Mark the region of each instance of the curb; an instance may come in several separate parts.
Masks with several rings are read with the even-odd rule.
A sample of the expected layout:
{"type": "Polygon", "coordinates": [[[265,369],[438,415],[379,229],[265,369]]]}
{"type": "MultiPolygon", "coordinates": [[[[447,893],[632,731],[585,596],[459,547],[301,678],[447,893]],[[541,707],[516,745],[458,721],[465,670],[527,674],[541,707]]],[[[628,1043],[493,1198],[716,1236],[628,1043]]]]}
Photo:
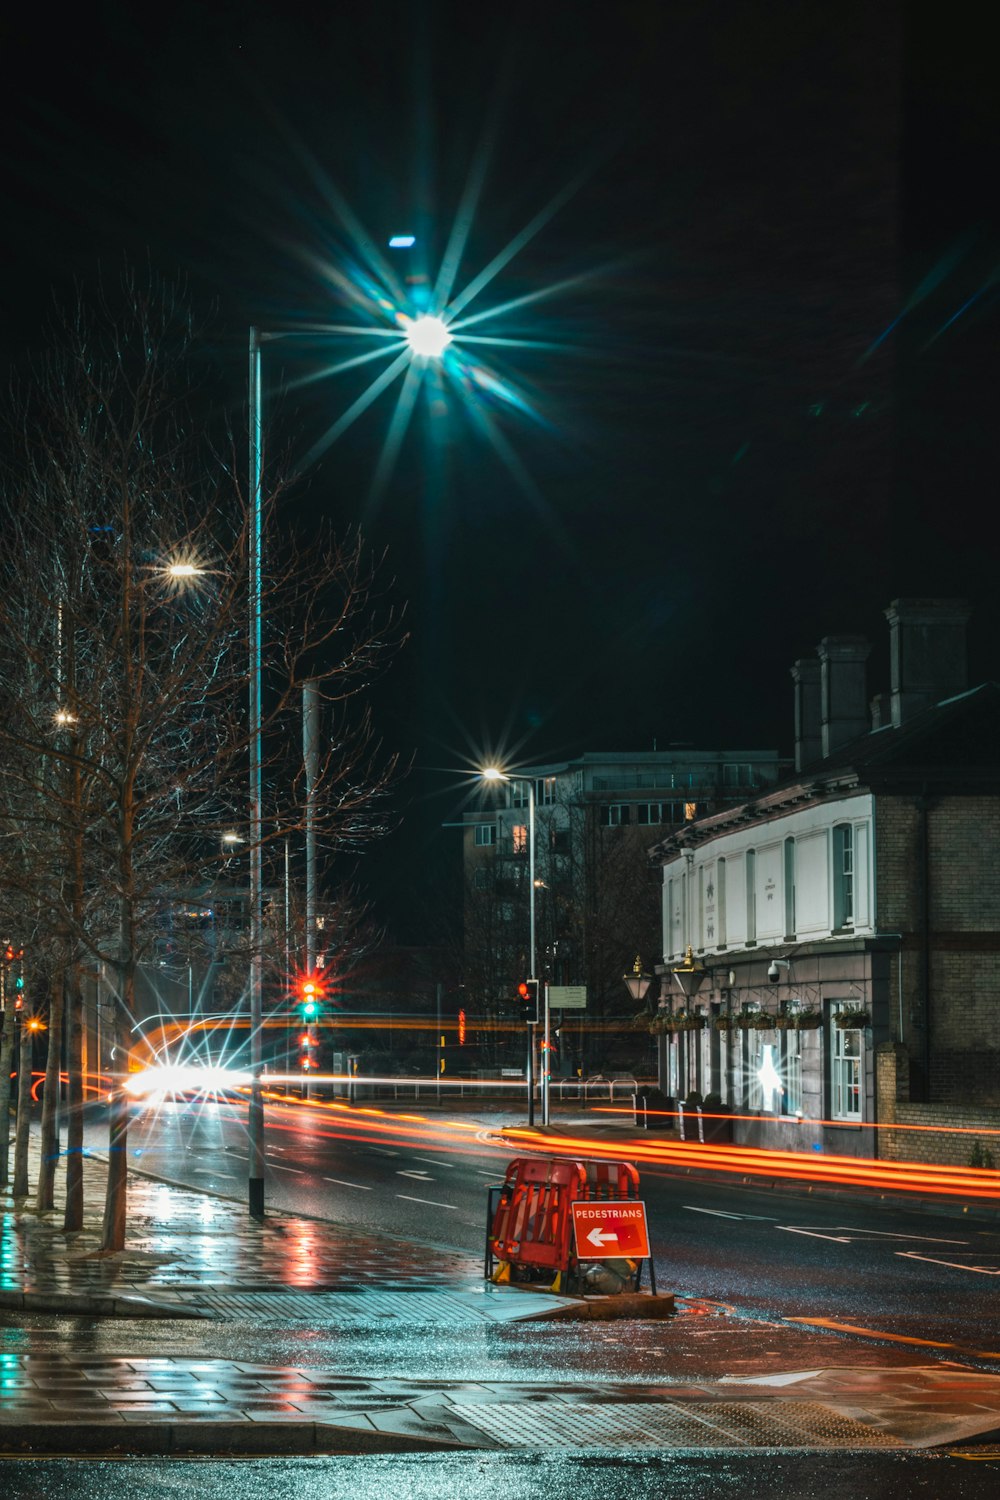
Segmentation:
{"type": "Polygon", "coordinates": [[[438,1436],[423,1438],[364,1427],[351,1427],[308,1421],[273,1421],[129,1422],[82,1425],[76,1420],[22,1425],[14,1432],[0,1424],[0,1456],[46,1453],[73,1456],[80,1454],[263,1456],[313,1454],[344,1456],[391,1453],[419,1453],[471,1451],[495,1446],[486,1439],[477,1445],[438,1436]]]}
{"type": "Polygon", "coordinates": [[[61,1293],[10,1291],[0,1291],[0,1310],[6,1309],[29,1312],[154,1319],[178,1319],[211,1320],[210,1315],[189,1306],[160,1303],[139,1297],[128,1296],[104,1297],[83,1293],[61,1293]]]}

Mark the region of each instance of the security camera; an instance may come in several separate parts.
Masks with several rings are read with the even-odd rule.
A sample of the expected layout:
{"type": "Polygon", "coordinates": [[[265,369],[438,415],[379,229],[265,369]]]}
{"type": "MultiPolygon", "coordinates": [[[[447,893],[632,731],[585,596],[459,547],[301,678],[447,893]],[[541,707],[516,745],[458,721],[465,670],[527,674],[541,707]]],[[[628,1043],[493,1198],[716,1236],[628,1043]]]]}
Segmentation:
{"type": "Polygon", "coordinates": [[[773,983],[778,981],[780,974],[780,969],[777,961],[772,961],[769,966],[767,972],[768,980],[773,983]]]}

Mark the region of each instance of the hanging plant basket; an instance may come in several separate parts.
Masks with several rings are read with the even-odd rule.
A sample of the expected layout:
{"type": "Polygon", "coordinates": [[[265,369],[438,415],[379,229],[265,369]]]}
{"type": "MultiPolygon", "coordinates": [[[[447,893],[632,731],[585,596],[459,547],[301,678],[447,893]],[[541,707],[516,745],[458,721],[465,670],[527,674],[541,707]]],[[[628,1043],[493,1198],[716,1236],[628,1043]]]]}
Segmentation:
{"type": "Polygon", "coordinates": [[[725,1033],[737,1029],[737,1018],[726,1015],[720,1015],[715,1018],[714,1025],[715,1030],[725,1033]]]}
{"type": "Polygon", "coordinates": [[[840,1029],[861,1029],[871,1025],[871,1019],[869,1013],[863,1009],[854,1009],[838,1012],[835,1017],[835,1024],[840,1029]]]}
{"type": "Polygon", "coordinates": [[[775,1015],[765,1012],[761,1012],[751,1018],[751,1029],[759,1031],[768,1031],[775,1029],[776,1019],[775,1015]]]}
{"type": "Polygon", "coordinates": [[[783,1031],[791,1029],[793,1025],[793,1017],[786,1014],[779,1013],[774,1018],[774,1026],[776,1030],[783,1031]]]}
{"type": "Polygon", "coordinates": [[[819,1029],[822,1017],[816,1009],[796,1014],[792,1019],[792,1024],[796,1030],[812,1030],[819,1029]]]}

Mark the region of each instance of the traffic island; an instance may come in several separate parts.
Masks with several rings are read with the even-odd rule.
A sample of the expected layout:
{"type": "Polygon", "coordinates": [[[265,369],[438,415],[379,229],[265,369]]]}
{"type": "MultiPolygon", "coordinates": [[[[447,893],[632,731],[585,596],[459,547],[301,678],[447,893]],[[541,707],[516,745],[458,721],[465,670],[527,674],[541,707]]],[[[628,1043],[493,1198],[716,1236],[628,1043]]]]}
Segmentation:
{"type": "Polygon", "coordinates": [[[641,1293],[622,1293],[599,1298],[575,1299],[561,1306],[540,1312],[532,1321],[608,1321],[624,1319],[645,1321],[663,1319],[676,1314],[674,1294],[641,1293]]]}

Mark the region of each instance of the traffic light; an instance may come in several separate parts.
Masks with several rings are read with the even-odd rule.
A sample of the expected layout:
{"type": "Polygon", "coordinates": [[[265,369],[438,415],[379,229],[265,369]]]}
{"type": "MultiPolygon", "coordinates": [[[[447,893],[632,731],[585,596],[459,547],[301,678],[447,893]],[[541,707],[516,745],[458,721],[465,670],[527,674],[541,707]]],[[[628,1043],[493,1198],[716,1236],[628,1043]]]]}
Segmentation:
{"type": "Polygon", "coordinates": [[[300,1014],[304,1022],[313,1022],[318,1018],[324,993],[323,986],[320,980],[313,973],[307,973],[299,977],[296,983],[296,991],[300,1014]]]}
{"type": "Polygon", "coordinates": [[[527,1023],[537,1023],[539,1019],[539,993],[540,981],[536,979],[528,979],[520,981],[517,987],[517,994],[520,1010],[521,1020],[527,1023]]]}

